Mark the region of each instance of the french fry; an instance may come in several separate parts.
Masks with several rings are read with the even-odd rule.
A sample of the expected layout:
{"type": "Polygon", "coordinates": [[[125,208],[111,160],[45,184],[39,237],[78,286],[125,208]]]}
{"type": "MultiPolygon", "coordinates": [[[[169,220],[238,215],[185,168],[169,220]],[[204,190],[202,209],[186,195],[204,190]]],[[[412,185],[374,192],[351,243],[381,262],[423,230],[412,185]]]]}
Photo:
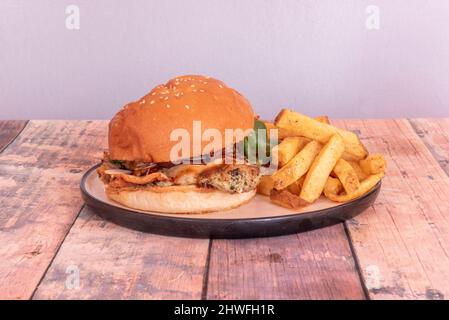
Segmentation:
{"type": "Polygon", "coordinates": [[[360,159],[354,155],[351,154],[345,151],[342,156],[342,160],[343,159],[347,161],[358,162],[360,159]]]}
{"type": "Polygon", "coordinates": [[[346,193],[351,193],[358,189],[360,185],[358,177],[354,169],[348,162],[343,159],[339,159],[333,169],[333,172],[340,181],[341,182],[346,193]]]}
{"type": "Polygon", "coordinates": [[[313,162],[315,158],[322,148],[320,143],[316,141],[311,141],[299,152],[283,167],[277,171],[271,176],[274,182],[274,188],[278,190],[284,189],[304,175],[309,169],[313,162]]]}
{"type": "Polygon", "coordinates": [[[279,140],[282,140],[288,137],[296,137],[300,135],[296,134],[295,133],[295,132],[291,130],[283,128],[276,127],[278,130],[278,136],[279,140]]]}
{"type": "Polygon", "coordinates": [[[305,176],[303,176],[296,181],[291,184],[287,187],[287,190],[296,195],[299,195],[302,187],[302,185],[304,181],[305,176]]]}
{"type": "Polygon", "coordinates": [[[257,193],[268,196],[270,196],[270,193],[273,188],[273,181],[271,176],[265,175],[266,176],[261,176],[259,183],[257,187],[257,193]]]}
{"type": "MultiPolygon", "coordinates": [[[[368,177],[368,176],[362,169],[357,161],[347,161],[352,167],[354,170],[357,176],[359,181],[362,181],[368,177]]],[[[342,158],[343,160],[343,157],[342,158]]]]}
{"type": "Polygon", "coordinates": [[[286,138],[291,137],[299,137],[299,135],[294,133],[294,131],[282,128],[277,127],[273,122],[265,121],[263,121],[267,129],[267,137],[270,137],[270,130],[277,130],[278,132],[278,139],[281,141],[286,138]]]}
{"type": "Polygon", "coordinates": [[[339,195],[330,193],[331,194],[325,195],[331,200],[337,202],[347,202],[357,198],[363,195],[371,190],[382,178],[384,174],[381,173],[377,174],[371,175],[360,183],[360,187],[354,192],[352,193],[339,195]]]}
{"type": "Polygon", "coordinates": [[[283,129],[276,127],[274,123],[267,121],[263,121],[267,129],[267,136],[270,137],[270,131],[273,130],[277,130],[278,132],[278,139],[281,140],[282,140],[288,137],[292,137],[297,136],[292,132],[290,132],[290,130],[283,129]]]}
{"type": "Polygon", "coordinates": [[[281,142],[273,149],[272,157],[280,169],[271,176],[263,176],[258,187],[258,193],[269,195],[272,202],[290,209],[298,209],[315,201],[322,194],[332,201],[339,202],[346,202],[357,198],[369,192],[383,177],[387,163],[381,154],[369,155],[367,151],[355,133],[331,126],[327,116],[319,116],[315,118],[311,118],[304,115],[284,108],[278,115],[274,122],[264,122],[268,130],[278,130],[278,137],[281,142]]]}
{"type": "Polygon", "coordinates": [[[305,178],[305,175],[302,176],[302,177],[297,180],[297,183],[300,188],[302,188],[305,178]]]}
{"type": "Polygon", "coordinates": [[[295,195],[286,190],[281,190],[281,191],[273,189],[271,192],[270,196],[270,200],[274,203],[289,209],[299,209],[304,207],[308,205],[308,203],[302,199],[297,195],[295,195]]]}
{"type": "Polygon", "coordinates": [[[324,115],[322,116],[315,117],[315,121],[316,120],[322,123],[329,124],[330,124],[330,122],[328,116],[324,115]]]}
{"type": "Polygon", "coordinates": [[[360,160],[359,164],[360,164],[361,169],[366,173],[364,174],[370,175],[377,174],[385,172],[386,164],[386,162],[383,156],[379,154],[370,154],[366,159],[360,160]]]}
{"type": "Polygon", "coordinates": [[[272,156],[275,164],[277,160],[278,167],[282,167],[292,159],[310,140],[306,138],[302,137],[286,137],[282,142],[275,146],[272,150],[272,156]]]}
{"type": "Polygon", "coordinates": [[[299,195],[300,191],[300,187],[298,183],[298,181],[295,181],[286,188],[288,191],[295,195],[299,195]]]}
{"type": "Polygon", "coordinates": [[[323,192],[326,197],[329,198],[329,194],[337,195],[343,190],[343,186],[339,179],[337,178],[328,177],[328,178],[324,187],[324,188],[323,192]]]}
{"type": "Polygon", "coordinates": [[[342,137],[338,134],[334,134],[315,158],[306,176],[301,190],[300,197],[310,203],[315,201],[322,193],[327,180],[332,170],[344,151],[345,146],[342,137]]]}
{"type": "Polygon", "coordinates": [[[323,144],[327,143],[332,136],[338,133],[343,139],[346,152],[352,155],[359,160],[363,159],[368,155],[367,151],[357,136],[357,135],[351,132],[337,128],[328,124],[320,122],[304,115],[284,108],[278,115],[275,120],[275,125],[282,129],[288,130],[296,136],[303,136],[313,140],[316,140],[323,144]]]}

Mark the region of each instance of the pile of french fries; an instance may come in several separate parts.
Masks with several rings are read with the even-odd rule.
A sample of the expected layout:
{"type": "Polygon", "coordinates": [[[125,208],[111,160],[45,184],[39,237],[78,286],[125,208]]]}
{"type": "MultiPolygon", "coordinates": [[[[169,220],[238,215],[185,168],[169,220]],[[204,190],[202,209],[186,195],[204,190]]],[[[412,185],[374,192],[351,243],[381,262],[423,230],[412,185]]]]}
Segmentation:
{"type": "Polygon", "coordinates": [[[380,181],[384,174],[386,166],[385,159],[379,153],[370,155],[355,133],[334,127],[329,122],[327,116],[312,118],[284,108],[278,115],[273,123],[264,122],[268,132],[273,129],[277,129],[280,143],[272,149],[273,160],[278,166],[278,170],[271,175],[262,176],[261,181],[258,186],[258,193],[269,196],[272,202],[287,208],[298,209],[314,202],[322,195],[335,202],[346,202],[357,198],[367,193],[380,181]]]}

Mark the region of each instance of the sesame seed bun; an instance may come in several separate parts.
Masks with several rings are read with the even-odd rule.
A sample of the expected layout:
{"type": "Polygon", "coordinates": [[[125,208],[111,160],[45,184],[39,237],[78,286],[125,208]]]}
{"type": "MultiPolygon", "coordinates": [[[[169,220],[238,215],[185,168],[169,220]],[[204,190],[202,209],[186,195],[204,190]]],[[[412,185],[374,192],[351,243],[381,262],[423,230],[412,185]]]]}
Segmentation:
{"type": "MultiPolygon", "coordinates": [[[[225,139],[225,129],[238,129],[247,130],[253,127],[254,113],[250,104],[242,95],[219,80],[203,76],[194,75],[176,77],[165,84],[157,86],[149,93],[140,99],[127,105],[113,117],[109,125],[109,150],[111,159],[120,160],[134,160],[148,162],[170,162],[170,149],[180,141],[170,141],[170,134],[174,129],[183,128],[189,132],[192,143],[193,137],[193,121],[201,121],[201,134],[208,129],[218,129],[221,133],[223,143],[225,139]]],[[[201,141],[201,148],[191,148],[190,157],[200,156],[203,149],[210,141],[201,141]]],[[[233,143],[239,142],[234,139],[233,143]]]]}

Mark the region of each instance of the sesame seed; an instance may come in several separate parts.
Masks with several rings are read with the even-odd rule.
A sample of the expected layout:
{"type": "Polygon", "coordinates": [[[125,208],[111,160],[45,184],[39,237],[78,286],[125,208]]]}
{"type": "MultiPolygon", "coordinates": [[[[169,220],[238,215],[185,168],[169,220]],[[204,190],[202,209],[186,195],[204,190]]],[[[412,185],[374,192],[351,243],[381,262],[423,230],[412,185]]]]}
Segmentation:
{"type": "Polygon", "coordinates": [[[151,100],[150,103],[150,104],[154,104],[155,102],[155,100],[151,100]]]}
{"type": "Polygon", "coordinates": [[[219,86],[220,88],[224,88],[223,87],[220,83],[219,86]]]}
{"type": "Polygon", "coordinates": [[[156,92],[154,92],[151,94],[152,96],[156,95],[156,92]]]}
{"type": "Polygon", "coordinates": [[[194,83],[193,85],[192,83],[191,87],[195,87],[194,83]]]}
{"type": "Polygon", "coordinates": [[[187,109],[190,109],[190,106],[189,105],[185,105],[186,110],[187,109]]]}
{"type": "Polygon", "coordinates": [[[205,92],[206,91],[202,89],[198,90],[201,92],[205,92]]]}
{"type": "Polygon", "coordinates": [[[164,100],[168,100],[168,97],[165,97],[164,100]]]}
{"type": "Polygon", "coordinates": [[[145,99],[143,99],[138,103],[140,104],[144,104],[145,103],[145,99]]]}
{"type": "Polygon", "coordinates": [[[168,108],[170,108],[170,105],[168,104],[165,106],[168,108]]]}

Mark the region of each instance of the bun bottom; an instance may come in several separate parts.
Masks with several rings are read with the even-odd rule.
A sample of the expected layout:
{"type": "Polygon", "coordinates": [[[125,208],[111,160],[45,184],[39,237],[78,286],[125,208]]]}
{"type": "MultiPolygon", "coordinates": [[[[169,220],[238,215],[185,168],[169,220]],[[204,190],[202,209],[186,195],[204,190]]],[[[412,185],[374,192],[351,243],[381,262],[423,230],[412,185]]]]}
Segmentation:
{"type": "Polygon", "coordinates": [[[226,210],[235,208],[251,200],[256,195],[256,190],[243,193],[228,193],[215,189],[211,189],[199,188],[195,186],[171,186],[169,187],[148,187],[144,189],[134,189],[112,190],[106,187],[106,193],[109,198],[121,204],[131,208],[146,211],[166,213],[180,213],[184,214],[195,213],[203,213],[226,210]]]}

